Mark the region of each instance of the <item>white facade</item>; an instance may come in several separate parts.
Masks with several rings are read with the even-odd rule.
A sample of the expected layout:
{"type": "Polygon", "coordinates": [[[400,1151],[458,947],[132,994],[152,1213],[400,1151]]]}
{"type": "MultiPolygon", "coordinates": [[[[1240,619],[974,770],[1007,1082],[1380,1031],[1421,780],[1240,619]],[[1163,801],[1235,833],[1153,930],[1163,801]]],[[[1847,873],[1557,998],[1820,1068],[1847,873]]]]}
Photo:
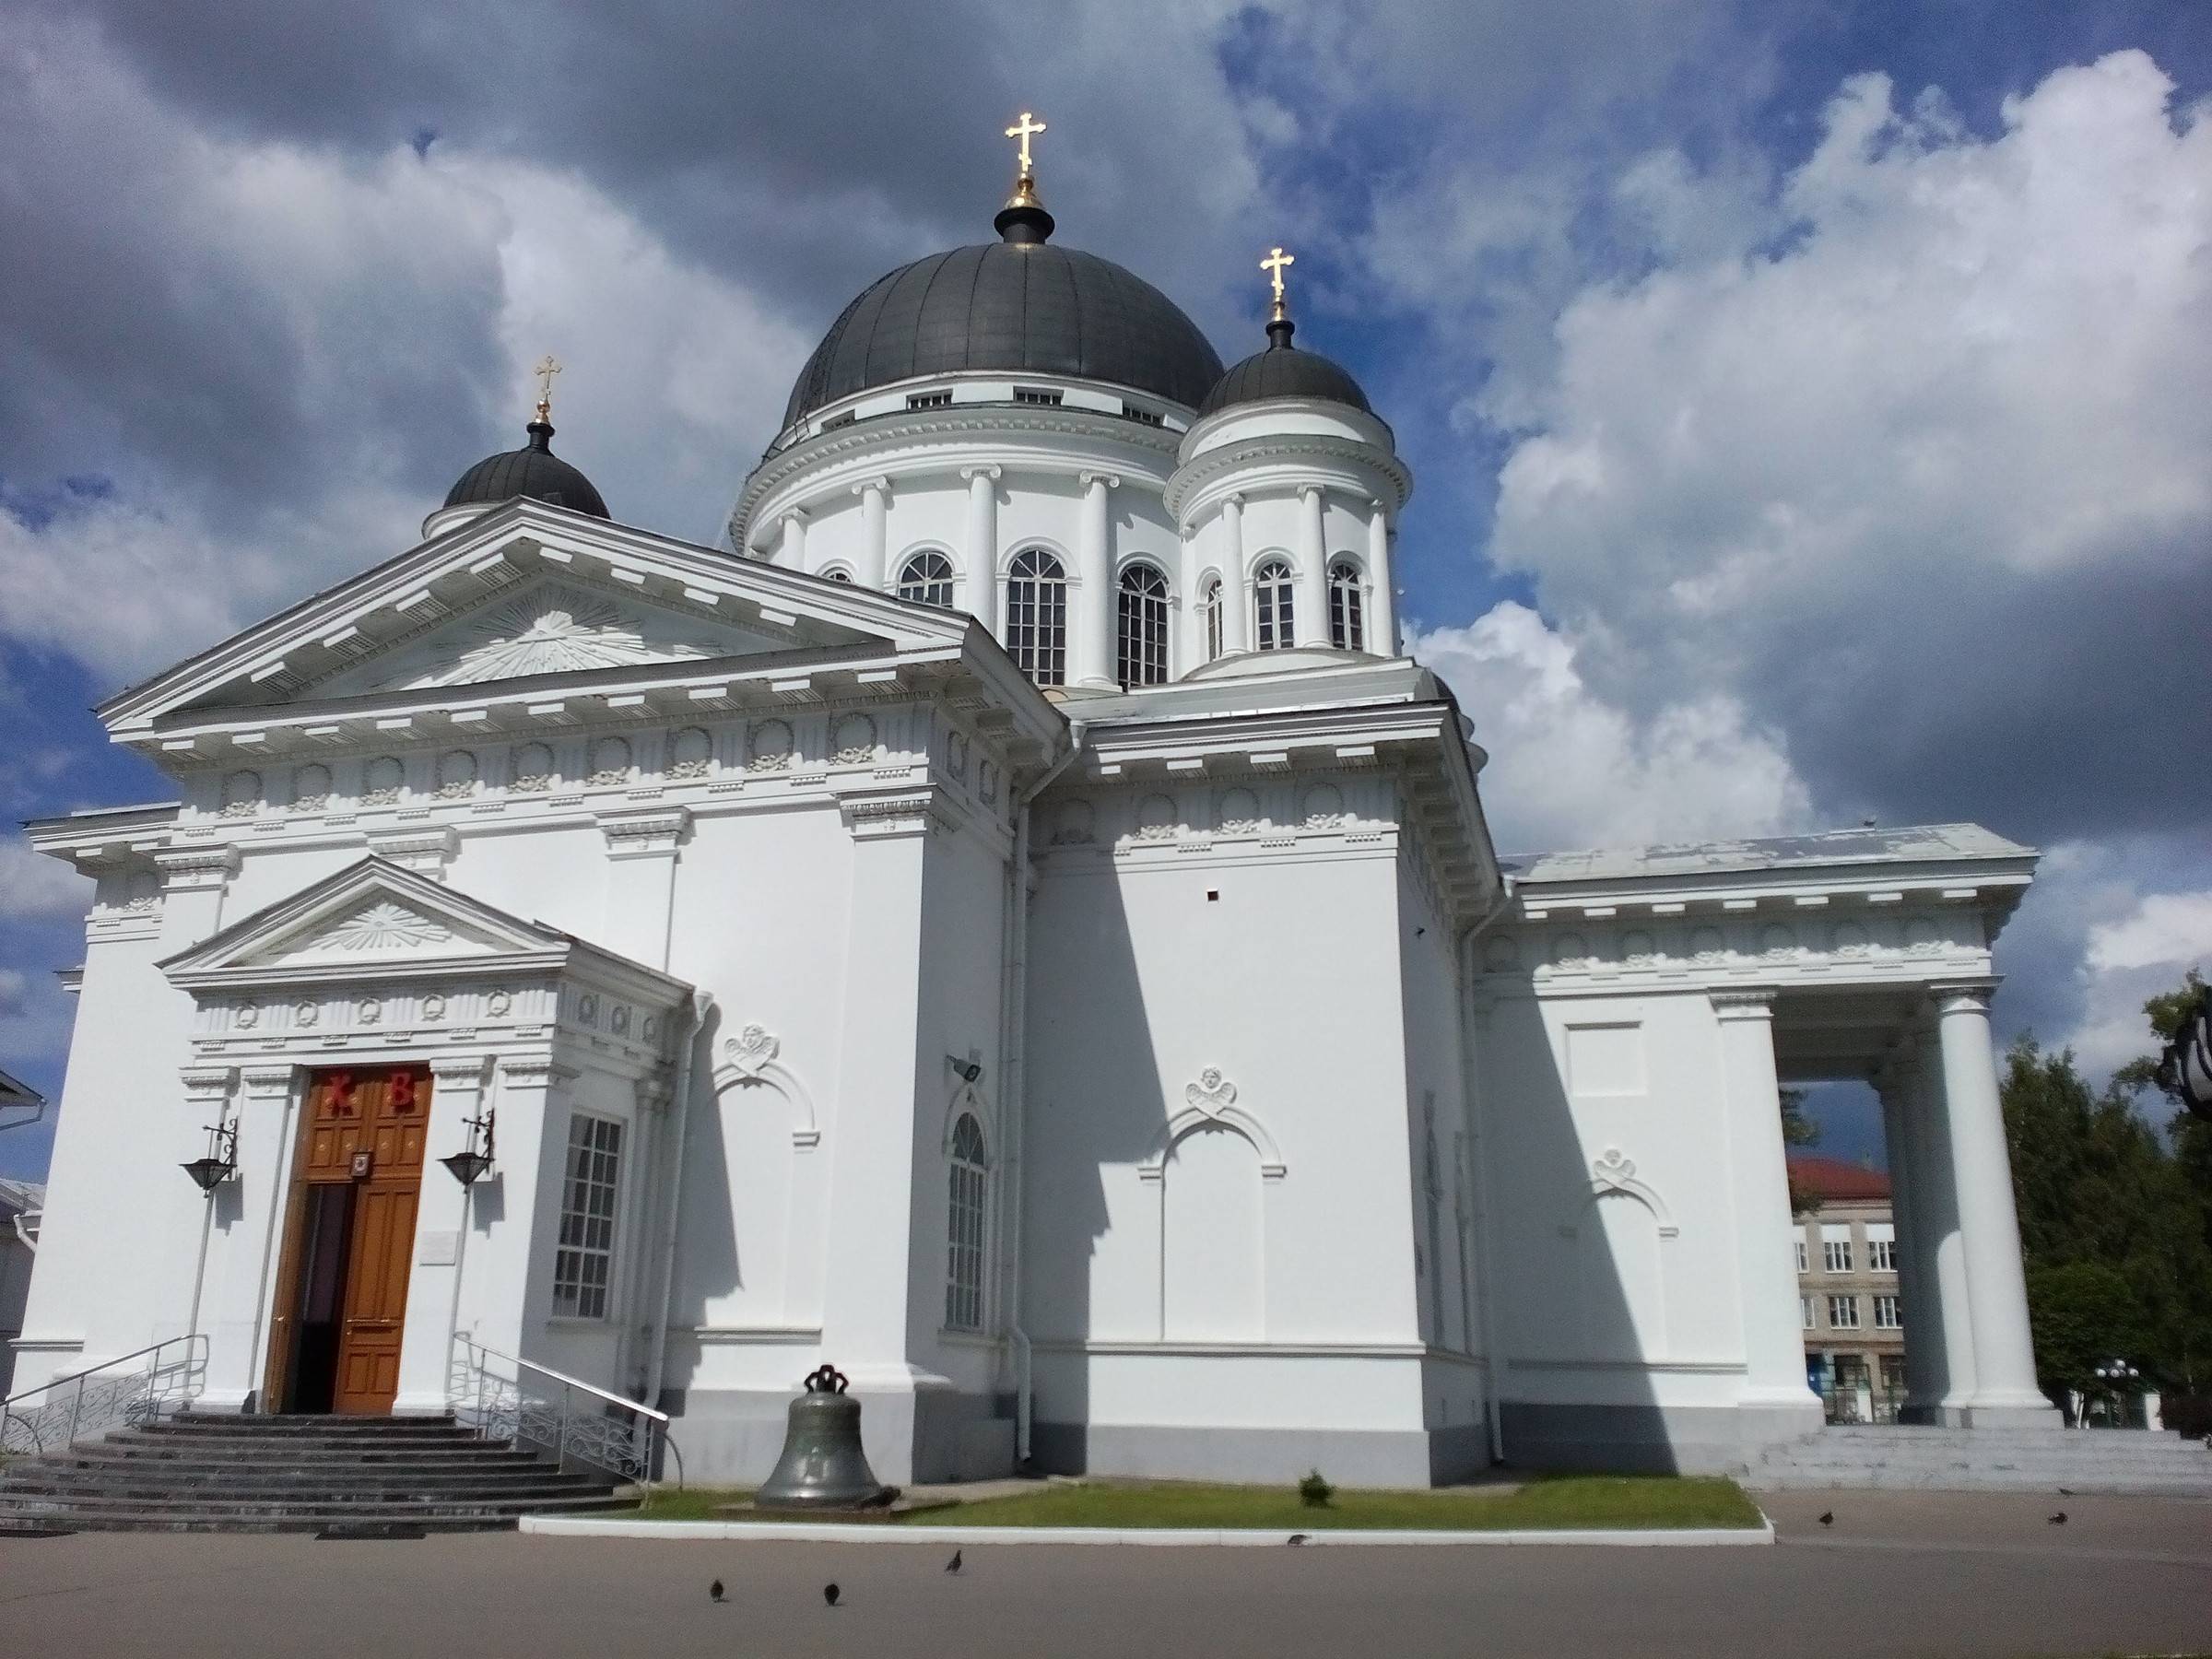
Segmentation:
{"type": "Polygon", "coordinates": [[[1470,725],[1437,679],[1397,655],[1390,535],[1411,487],[1383,423],[1346,405],[1282,398],[1209,415],[1081,378],[959,372],[880,386],[806,414],[744,485],[727,549],[700,547],[526,500],[432,513],[425,541],[106,704],[110,730],[175,777],[180,800],[38,824],[33,843],[99,877],[18,1387],[198,1327],[209,1336],[208,1406],[272,1409],[269,1356],[303,1100],[329,1067],[427,1064],[433,1161],[496,1112],[494,1173],[467,1192],[434,1168],[421,1179],[394,1410],[444,1410],[455,1334],[670,1407],[690,1479],[764,1476],[797,1379],[827,1359],[852,1376],[877,1473],[897,1483],[1040,1465],[1158,1475],[1417,1484],[1508,1460],[1712,1467],[1819,1423],[1801,1361],[1777,1079],[1876,1077],[1891,1116],[1905,1296],[1940,1312],[1914,1405],[1955,1422],[2038,1416],[1984,1003],[1994,940],[2033,857],[1971,828],[1500,864],[1478,806],[1470,725]],[[576,1114],[620,1126],[605,1304],[582,1311],[557,1279],[576,1114]],[[1042,662],[1019,584],[1025,553],[1056,560],[1065,628],[1042,662]],[[207,1200],[174,1167],[234,1121],[240,1173],[207,1200]],[[1141,566],[1165,634],[1132,641],[1124,583],[1141,566]],[[951,593],[895,596],[920,557],[951,593]]]}

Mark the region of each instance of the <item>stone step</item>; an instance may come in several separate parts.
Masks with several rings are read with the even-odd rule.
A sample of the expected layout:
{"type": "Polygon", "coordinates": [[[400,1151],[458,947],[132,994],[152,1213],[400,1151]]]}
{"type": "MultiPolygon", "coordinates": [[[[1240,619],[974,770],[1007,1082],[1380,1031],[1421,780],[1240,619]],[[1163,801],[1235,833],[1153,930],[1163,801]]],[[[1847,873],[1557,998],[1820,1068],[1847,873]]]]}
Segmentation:
{"type": "Polygon", "coordinates": [[[342,1507],[302,1505],[267,1515],[213,1513],[184,1507],[0,1509],[0,1535],[88,1531],[160,1531],[184,1533],[291,1533],[333,1531],[394,1532],[416,1527],[427,1532],[512,1530],[524,1513],[588,1512],[628,1500],[604,1495],[582,1500],[557,1500],[527,1504],[466,1506],[434,1512],[395,1505],[375,1512],[358,1506],[342,1507]]]}
{"type": "Polygon", "coordinates": [[[20,1472],[0,1476],[0,1499],[27,1495],[101,1497],[126,1494],[213,1501],[246,1497],[294,1500],[303,1494],[312,1497],[341,1494],[366,1498],[466,1496],[491,1499],[511,1495],[604,1489],[606,1483],[582,1472],[559,1473],[549,1465],[528,1476],[500,1478],[466,1474],[431,1474],[372,1482],[350,1481],[338,1485],[326,1480],[253,1477],[179,1482],[123,1471],[88,1476],[80,1472],[20,1472]]]}
{"type": "Polygon", "coordinates": [[[609,1503],[611,1488],[568,1482],[551,1482],[507,1490],[462,1489],[448,1493],[258,1493],[190,1494],[136,1491],[44,1493],[0,1488],[0,1513],[94,1513],[116,1511],[190,1513],[212,1517],[282,1515],[298,1511],[360,1512],[384,1518],[482,1510],[518,1513],[539,1509],[609,1503]]]}

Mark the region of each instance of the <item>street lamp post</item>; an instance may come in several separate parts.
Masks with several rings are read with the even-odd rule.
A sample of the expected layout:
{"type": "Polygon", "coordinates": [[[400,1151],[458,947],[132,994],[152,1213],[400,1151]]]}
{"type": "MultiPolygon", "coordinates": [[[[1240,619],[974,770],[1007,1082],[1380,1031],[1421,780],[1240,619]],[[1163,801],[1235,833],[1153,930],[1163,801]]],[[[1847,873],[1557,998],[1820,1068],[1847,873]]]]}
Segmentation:
{"type": "Polygon", "coordinates": [[[2141,1375],[2137,1369],[2123,1359],[2116,1358],[2096,1367],[2093,1373],[2109,1394],[2113,1396],[2119,1415],[2118,1426],[2125,1426],[2126,1408],[2124,1401],[2134,1394],[2141,1375]]]}

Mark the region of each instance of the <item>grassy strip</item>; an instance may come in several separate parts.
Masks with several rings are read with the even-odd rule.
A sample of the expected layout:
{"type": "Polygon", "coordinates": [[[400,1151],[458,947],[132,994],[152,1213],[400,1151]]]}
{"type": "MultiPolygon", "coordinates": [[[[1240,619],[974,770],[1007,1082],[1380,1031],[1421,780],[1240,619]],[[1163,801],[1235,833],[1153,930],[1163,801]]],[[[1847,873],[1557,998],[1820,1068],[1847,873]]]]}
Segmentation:
{"type": "MultiPolygon", "coordinates": [[[[1007,1526],[1293,1530],[1404,1528],[1457,1530],[1623,1529],[1758,1526],[1758,1509],[1734,1482],[1720,1478],[1560,1476],[1534,1477],[1519,1488],[1375,1491],[1339,1489],[1325,1507],[1305,1506],[1293,1489],[1188,1483],[1101,1482],[1041,1486],[1032,1492],[913,1512],[893,1524],[920,1526],[1007,1526]]],[[[723,1488],[655,1492],[633,1517],[665,1521],[732,1519],[715,1512],[748,1494],[723,1488]]]]}

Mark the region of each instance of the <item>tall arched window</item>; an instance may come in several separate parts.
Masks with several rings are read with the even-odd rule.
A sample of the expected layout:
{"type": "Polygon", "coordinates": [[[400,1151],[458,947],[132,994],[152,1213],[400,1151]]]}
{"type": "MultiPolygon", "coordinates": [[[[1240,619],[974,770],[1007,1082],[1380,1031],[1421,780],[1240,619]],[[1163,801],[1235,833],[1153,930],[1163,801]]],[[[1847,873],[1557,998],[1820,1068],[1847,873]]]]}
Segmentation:
{"type": "Polygon", "coordinates": [[[1118,677],[1123,688],[1162,684],[1168,679],[1168,583],[1162,572],[1148,564],[1133,563],[1124,571],[1119,581],[1118,677]]]}
{"type": "Polygon", "coordinates": [[[971,1113],[963,1113],[958,1120],[951,1137],[947,1221],[948,1253],[945,1324],[948,1329],[979,1330],[982,1324],[983,1277],[987,1183],[986,1154],[979,1124],[971,1113]]]}
{"type": "Polygon", "coordinates": [[[1256,648],[1263,651],[1288,647],[1294,643],[1293,608],[1293,575],[1288,561],[1277,559],[1265,561],[1254,574],[1256,648]]]}
{"type": "Polygon", "coordinates": [[[925,551],[914,555],[906,561],[900,573],[897,585],[897,597],[949,609],[953,605],[953,570],[949,559],[940,552],[925,551]]]}
{"type": "Polygon", "coordinates": [[[1210,578],[1204,586],[1200,606],[1204,620],[1206,654],[1208,661],[1218,659],[1223,652],[1223,589],[1219,578],[1210,578]]]}
{"type": "Polygon", "coordinates": [[[1066,582],[1064,570],[1058,559],[1041,548],[1027,548],[1016,556],[1008,574],[1006,645],[1018,666],[1038,685],[1056,687],[1065,684],[1066,633],[1066,582]]]}
{"type": "Polygon", "coordinates": [[[1360,572],[1349,561],[1340,561],[1332,565],[1329,572],[1330,641],[1335,647],[1355,651],[1365,650],[1360,572]]]}

